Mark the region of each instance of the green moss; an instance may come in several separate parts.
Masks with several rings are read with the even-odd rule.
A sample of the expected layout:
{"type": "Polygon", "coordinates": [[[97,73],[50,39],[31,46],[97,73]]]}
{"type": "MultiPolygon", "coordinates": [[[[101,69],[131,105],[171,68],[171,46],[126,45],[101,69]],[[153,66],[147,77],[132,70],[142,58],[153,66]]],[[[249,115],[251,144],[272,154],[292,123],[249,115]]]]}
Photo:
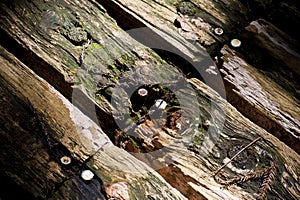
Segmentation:
{"type": "Polygon", "coordinates": [[[133,66],[135,65],[136,57],[133,55],[129,53],[125,54],[122,54],[117,60],[121,63],[119,64],[129,66],[133,66]]]}
{"type": "Polygon", "coordinates": [[[75,46],[75,49],[79,51],[82,51],[83,47],[81,46],[75,46]]]}
{"type": "Polygon", "coordinates": [[[179,11],[181,14],[186,15],[195,15],[198,11],[199,10],[195,5],[194,3],[187,1],[184,1],[180,2],[176,7],[178,12],[179,11]]]}
{"type": "Polygon", "coordinates": [[[192,143],[201,144],[202,144],[203,140],[203,137],[195,136],[196,137],[193,137],[192,141],[194,142],[192,143]]]}
{"type": "Polygon", "coordinates": [[[115,64],[111,64],[110,67],[113,72],[118,75],[121,73],[120,71],[115,64]]]}
{"type": "Polygon", "coordinates": [[[103,46],[99,45],[101,44],[95,43],[91,43],[88,48],[91,52],[92,50],[97,49],[103,49],[103,46]]]}
{"type": "Polygon", "coordinates": [[[83,23],[84,22],[80,21],[78,22],[79,26],[83,27],[83,23]]]}

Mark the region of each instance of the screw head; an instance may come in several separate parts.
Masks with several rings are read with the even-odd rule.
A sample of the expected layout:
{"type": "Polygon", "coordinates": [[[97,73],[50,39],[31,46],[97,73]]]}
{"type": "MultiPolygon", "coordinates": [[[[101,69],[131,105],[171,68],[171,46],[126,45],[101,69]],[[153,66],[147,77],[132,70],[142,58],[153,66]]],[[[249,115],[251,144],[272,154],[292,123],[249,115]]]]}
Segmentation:
{"type": "Polygon", "coordinates": [[[141,96],[145,96],[149,93],[148,92],[146,89],[142,88],[141,88],[138,90],[138,94],[141,96]]]}
{"type": "Polygon", "coordinates": [[[223,34],[223,29],[218,27],[219,28],[215,28],[214,31],[215,34],[220,36],[221,35],[223,34]]]}
{"type": "Polygon", "coordinates": [[[71,158],[67,156],[64,156],[60,158],[61,163],[65,165],[69,165],[71,162],[71,158]]]}
{"type": "Polygon", "coordinates": [[[84,180],[88,181],[93,179],[94,175],[94,173],[90,170],[83,170],[81,174],[81,176],[84,180]]]}
{"type": "Polygon", "coordinates": [[[237,39],[232,39],[231,42],[231,46],[236,47],[240,47],[241,45],[241,41],[237,39]]]}

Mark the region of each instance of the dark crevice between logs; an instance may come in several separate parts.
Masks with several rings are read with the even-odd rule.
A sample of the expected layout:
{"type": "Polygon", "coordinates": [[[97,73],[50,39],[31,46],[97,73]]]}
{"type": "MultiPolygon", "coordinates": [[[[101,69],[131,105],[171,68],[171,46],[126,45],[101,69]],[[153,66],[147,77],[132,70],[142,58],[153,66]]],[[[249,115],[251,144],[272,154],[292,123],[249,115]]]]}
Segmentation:
{"type": "Polygon", "coordinates": [[[53,199],[51,200],[60,199],[97,199],[102,200],[107,199],[106,197],[106,193],[104,189],[103,181],[98,177],[94,176],[92,180],[84,180],[81,176],[81,171],[84,170],[89,169],[85,167],[82,167],[82,170],[72,176],[68,177],[58,184],[57,185],[50,196],[45,199],[53,199]],[[72,190],[76,190],[75,192],[72,190]]]}
{"type": "Polygon", "coordinates": [[[61,92],[66,98],[70,100],[71,99],[72,91],[71,83],[66,82],[64,76],[49,64],[33,52],[19,43],[13,38],[5,31],[2,29],[0,29],[1,40],[0,44],[7,50],[11,53],[15,55],[19,60],[29,67],[36,73],[41,77],[45,79],[50,84],[55,88],[61,92]]]}
{"type": "Polygon", "coordinates": [[[3,200],[12,200],[16,199],[33,200],[42,200],[42,198],[37,198],[35,197],[30,193],[26,190],[24,189],[20,186],[3,172],[1,168],[0,169],[0,184],[1,182],[0,199],[3,200]]]}

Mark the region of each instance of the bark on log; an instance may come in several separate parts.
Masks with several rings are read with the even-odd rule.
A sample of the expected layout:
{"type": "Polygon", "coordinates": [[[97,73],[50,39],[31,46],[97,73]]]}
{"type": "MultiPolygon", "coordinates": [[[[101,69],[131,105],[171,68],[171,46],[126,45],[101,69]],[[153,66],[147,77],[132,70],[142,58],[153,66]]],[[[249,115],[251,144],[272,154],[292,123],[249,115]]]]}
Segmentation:
{"type": "MultiPolygon", "coordinates": [[[[90,199],[105,198],[138,199],[248,199],[262,198],[297,199],[300,193],[299,178],[299,155],[269,133],[245,118],[223,98],[221,80],[216,80],[215,75],[205,70],[214,64],[199,42],[191,41],[198,37],[201,44],[205,46],[210,54],[220,56],[217,49],[230,39],[232,27],[244,27],[248,24],[247,17],[238,25],[231,16],[246,16],[245,7],[237,1],[233,1],[230,8],[227,1],[222,1],[223,6],[207,6],[215,1],[193,1],[198,8],[187,9],[197,18],[179,16],[176,12],[179,2],[146,1],[72,1],[66,0],[55,4],[41,1],[1,3],[0,27],[2,38],[1,44],[14,55],[1,48],[1,101],[9,106],[3,109],[1,135],[3,146],[1,153],[1,162],[8,176],[35,196],[56,199],[74,198],[90,199]],[[148,90],[150,99],[144,100],[147,111],[158,97],[168,102],[164,119],[145,113],[138,99],[130,98],[130,91],[134,93],[141,86],[148,90]],[[263,137],[240,154],[220,172],[214,176],[215,172],[237,152],[258,137],[263,137]],[[89,168],[97,175],[89,184],[79,178],[81,170],[89,168]],[[225,30],[228,34],[221,38],[214,35],[211,24],[218,26],[228,25],[225,30]],[[59,158],[65,154],[72,158],[73,163],[69,169],[60,164],[59,158]],[[145,34],[141,38],[133,31],[126,33],[119,26],[125,29],[148,27],[140,30],[145,34]],[[10,167],[16,164],[29,170],[25,174],[10,167]],[[130,126],[119,116],[130,114],[130,126]],[[41,147],[36,151],[27,145],[23,143],[41,147]],[[214,18],[203,17],[204,10],[214,18]],[[11,157],[21,159],[14,162],[8,162],[11,157]],[[173,24],[176,18],[181,32],[173,24]],[[15,153],[20,147],[22,151],[21,156],[15,153]],[[110,99],[123,104],[119,106],[110,99]],[[200,68],[194,69],[195,62],[200,68]],[[135,76],[143,79],[138,82],[135,76]],[[12,140],[14,133],[18,138],[12,140]],[[205,84],[198,79],[205,79],[205,84]],[[116,19],[118,24],[108,14],[116,19]],[[158,50],[168,50],[172,53],[158,50]],[[5,147],[11,151],[5,152],[5,147]],[[200,75],[193,74],[200,71],[200,75]]],[[[222,50],[223,61],[216,64],[226,70],[225,83],[238,89],[243,96],[237,97],[248,105],[258,104],[249,97],[266,93],[256,93],[257,86],[250,89],[246,95],[244,84],[228,78],[234,75],[236,80],[241,79],[245,70],[255,73],[254,77],[247,77],[247,84],[259,83],[263,90],[270,91],[266,94],[274,103],[250,107],[253,113],[260,111],[262,117],[269,116],[270,131],[277,127],[285,134],[298,134],[299,127],[297,109],[299,102],[289,95],[285,95],[285,101],[271,97],[285,92],[258,72],[226,45],[222,50]],[[240,61],[236,72],[229,68],[235,61],[240,61]],[[277,113],[268,114],[264,111],[278,109],[277,113]]],[[[241,112],[244,105],[235,104],[237,92],[229,87],[227,91],[232,98],[232,102],[241,112]]],[[[294,142],[296,137],[286,137],[294,142]]],[[[267,130],[268,126],[258,124],[267,130]]]]}

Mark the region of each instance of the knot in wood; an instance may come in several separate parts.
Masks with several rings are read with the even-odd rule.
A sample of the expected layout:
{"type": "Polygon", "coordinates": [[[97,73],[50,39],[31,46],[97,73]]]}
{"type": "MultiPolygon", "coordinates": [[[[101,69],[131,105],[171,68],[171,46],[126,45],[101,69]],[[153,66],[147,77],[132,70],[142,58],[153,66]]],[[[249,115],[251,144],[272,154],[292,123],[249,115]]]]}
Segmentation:
{"type": "MultiPolygon", "coordinates": [[[[255,148],[251,147],[249,147],[238,155],[232,162],[232,163],[234,166],[244,170],[245,169],[254,169],[258,161],[258,154],[255,148]]],[[[229,158],[233,157],[234,155],[244,147],[244,145],[235,145],[233,146],[232,146],[228,149],[227,154],[229,158]]]]}

